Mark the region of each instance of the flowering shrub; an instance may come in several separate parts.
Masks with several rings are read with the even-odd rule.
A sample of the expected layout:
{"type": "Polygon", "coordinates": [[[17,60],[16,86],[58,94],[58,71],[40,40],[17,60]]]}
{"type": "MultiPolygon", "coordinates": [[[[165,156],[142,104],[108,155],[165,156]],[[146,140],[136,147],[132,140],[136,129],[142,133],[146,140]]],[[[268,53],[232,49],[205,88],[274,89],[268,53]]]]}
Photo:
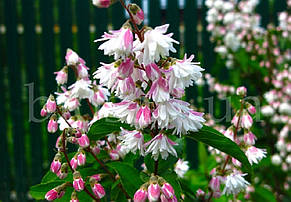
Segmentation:
{"type": "MultiPolygon", "coordinates": [[[[111,30],[95,41],[100,44],[99,49],[104,51],[104,55],[114,56],[114,62],[108,64],[104,63],[90,76],[85,61],[76,53],[68,48],[66,55],[66,66],[56,73],[56,80],[60,90],[49,97],[41,112],[41,116],[49,116],[49,121],[47,127],[48,132],[59,135],[55,147],[57,152],[51,164],[50,170],[43,178],[41,184],[31,187],[30,194],[36,199],[68,201],[108,200],[113,201],[126,201],[130,199],[134,201],[191,201],[201,199],[208,201],[223,194],[236,195],[247,188],[250,183],[244,178],[251,169],[251,164],[259,162],[266,154],[265,150],[254,147],[256,136],[250,131],[253,121],[250,115],[255,113],[255,107],[243,100],[246,95],[246,90],[243,86],[237,89],[237,94],[240,98],[240,107],[234,117],[231,126],[222,134],[216,130],[203,124],[205,120],[202,113],[193,110],[189,104],[181,99],[184,94],[184,89],[202,77],[203,69],[198,62],[193,62],[194,56],[186,57],[179,59],[170,57],[170,52],[176,52],[173,43],[180,43],[173,39],[171,33],[167,33],[168,24],[153,28],[147,27],[138,28],[144,18],[143,11],[135,4],[126,5],[120,0],[121,5],[128,11],[130,18],[119,30],[111,30]],[[185,138],[190,138],[206,144],[220,151],[221,158],[225,161],[211,172],[212,178],[209,184],[210,190],[207,195],[201,190],[197,191],[197,196],[188,182],[183,178],[189,167],[188,162],[182,160],[183,152],[183,146],[185,138]],[[75,76],[75,81],[70,81],[68,77],[72,72],[75,76]],[[223,192],[219,191],[223,185],[223,192]],[[239,136],[239,132],[244,136],[239,136]]],[[[103,7],[109,7],[112,1],[93,1],[93,5],[103,7]]]]}
{"type": "Polygon", "coordinates": [[[232,1],[214,0],[207,0],[206,3],[209,9],[207,16],[208,26],[212,39],[216,46],[215,50],[228,68],[230,74],[230,78],[227,83],[222,84],[218,81],[209,75],[205,76],[211,91],[215,91],[220,98],[233,94],[234,88],[241,80],[248,85],[250,91],[255,93],[258,97],[259,103],[262,108],[257,112],[261,113],[260,123],[254,129],[262,139],[260,144],[267,147],[272,156],[267,158],[264,162],[264,166],[256,168],[257,173],[262,173],[254,179],[256,186],[250,187],[247,191],[255,192],[252,197],[256,197],[256,190],[260,191],[261,196],[267,193],[272,197],[276,196],[276,200],[280,201],[286,198],[290,197],[290,175],[288,178],[288,172],[290,172],[290,137],[289,133],[290,129],[290,110],[291,112],[290,97],[291,88],[290,79],[290,48],[291,40],[290,36],[291,26],[290,10],[291,6],[291,0],[287,1],[288,6],[287,11],[279,13],[278,20],[278,27],[270,24],[266,28],[260,27],[260,16],[255,13],[255,9],[259,1],[255,0],[232,1]]]}

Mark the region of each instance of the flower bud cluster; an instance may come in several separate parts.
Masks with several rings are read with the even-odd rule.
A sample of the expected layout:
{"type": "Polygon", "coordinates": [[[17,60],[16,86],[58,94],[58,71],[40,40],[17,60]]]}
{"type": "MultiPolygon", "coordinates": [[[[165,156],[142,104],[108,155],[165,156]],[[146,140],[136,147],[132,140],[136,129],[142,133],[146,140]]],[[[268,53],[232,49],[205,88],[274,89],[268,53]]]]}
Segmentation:
{"type": "Polygon", "coordinates": [[[136,192],[134,196],[134,202],[145,202],[148,198],[148,201],[152,202],[156,201],[169,202],[174,202],[178,201],[175,195],[175,192],[172,186],[161,177],[152,174],[151,179],[150,177],[149,182],[147,182],[140,187],[136,192]]]}

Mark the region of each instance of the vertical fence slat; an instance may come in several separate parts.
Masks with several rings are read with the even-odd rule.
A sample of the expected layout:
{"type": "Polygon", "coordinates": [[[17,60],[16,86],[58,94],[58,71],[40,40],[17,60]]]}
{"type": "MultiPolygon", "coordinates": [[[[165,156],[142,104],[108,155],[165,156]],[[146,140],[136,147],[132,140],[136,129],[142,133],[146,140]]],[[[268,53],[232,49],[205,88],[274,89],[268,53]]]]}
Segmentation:
{"type": "Polygon", "coordinates": [[[262,2],[261,0],[257,7],[257,11],[261,17],[261,26],[265,28],[267,27],[267,25],[270,21],[269,16],[270,18],[269,5],[269,1],[267,0],[263,0],[262,2]]]}
{"type": "MultiPolygon", "coordinates": [[[[37,53],[36,52],[36,46],[35,41],[36,43],[35,22],[35,9],[34,5],[35,1],[33,0],[22,0],[22,14],[24,26],[24,48],[26,51],[24,52],[25,60],[25,66],[27,74],[27,83],[33,83],[34,87],[33,95],[28,95],[37,98],[39,95],[39,87],[40,89],[39,75],[36,58],[37,53]]],[[[42,166],[41,168],[42,162],[42,140],[40,124],[32,120],[29,124],[30,128],[30,134],[31,152],[31,163],[32,167],[28,170],[31,172],[31,179],[30,183],[34,184],[38,183],[40,178],[42,174],[42,166]],[[40,166],[34,166],[38,164],[40,166]]],[[[40,110],[40,102],[34,103],[28,103],[30,107],[34,108],[28,110],[33,110],[33,115],[39,114],[40,110]]],[[[25,120],[28,120],[29,117],[25,117],[25,120]]]]}
{"type": "MultiPolygon", "coordinates": [[[[43,63],[42,65],[44,70],[45,90],[45,95],[47,96],[54,91],[56,87],[54,86],[56,85],[55,78],[53,74],[56,68],[55,55],[54,27],[53,12],[53,0],[44,0],[46,1],[41,0],[40,3],[40,19],[42,27],[42,34],[41,38],[42,48],[42,59],[43,63]]],[[[55,143],[56,139],[57,138],[52,135],[48,135],[48,147],[46,148],[52,148],[55,143]]],[[[51,161],[52,160],[54,156],[54,152],[52,149],[48,149],[48,159],[45,160],[51,161]]],[[[46,135],[48,134],[43,134],[46,135]]]]}
{"type": "Polygon", "coordinates": [[[149,7],[148,5],[149,11],[149,26],[153,27],[161,25],[161,19],[162,15],[161,17],[160,1],[158,0],[148,0],[149,7]]]}
{"type": "Polygon", "coordinates": [[[58,19],[60,27],[60,33],[61,53],[61,59],[63,65],[65,61],[65,57],[64,56],[66,52],[67,48],[71,48],[72,46],[72,1],[70,0],[59,0],[59,5],[58,3],[59,9],[59,19],[58,19]]]}
{"type": "Polygon", "coordinates": [[[90,43],[90,38],[89,27],[90,23],[89,20],[90,20],[90,16],[89,3],[91,3],[92,2],[81,0],[77,0],[76,3],[76,9],[78,33],[78,54],[85,60],[87,65],[90,67],[91,67],[90,43]]]}
{"type": "Polygon", "coordinates": [[[10,181],[11,181],[10,168],[10,160],[8,151],[7,130],[7,122],[5,104],[5,92],[7,92],[7,89],[5,89],[4,82],[4,62],[2,58],[5,54],[3,51],[6,50],[6,46],[3,45],[4,41],[2,37],[3,35],[0,34],[0,45],[5,48],[0,48],[0,72],[1,70],[0,78],[0,90],[2,93],[2,95],[0,99],[0,115],[1,113],[0,120],[0,139],[1,137],[0,146],[0,153],[2,154],[0,170],[1,175],[0,176],[0,199],[4,201],[9,201],[10,181]]]}
{"type": "Polygon", "coordinates": [[[112,23],[113,27],[115,30],[120,28],[123,24],[125,21],[125,14],[124,16],[125,12],[124,9],[120,3],[115,3],[112,7],[112,23]]]}
{"type": "MultiPolygon", "coordinates": [[[[95,7],[94,10],[95,17],[96,35],[95,33],[96,39],[102,38],[101,37],[106,30],[107,32],[108,19],[108,15],[107,13],[108,9],[104,8],[99,8],[95,7]]],[[[96,48],[96,53],[93,53],[97,55],[96,58],[96,64],[98,68],[100,64],[100,62],[108,62],[108,57],[104,57],[103,55],[103,51],[102,50],[98,50],[98,48],[100,45],[100,43],[94,43],[94,45],[96,48]]]]}
{"type": "MultiPolygon", "coordinates": [[[[195,61],[197,61],[197,56],[198,51],[197,44],[197,4],[196,0],[186,0],[186,2],[184,12],[184,18],[185,32],[184,36],[185,38],[184,47],[188,57],[193,54],[195,54],[195,61]]],[[[189,161],[192,168],[197,168],[198,166],[198,146],[197,142],[190,139],[187,139],[186,146],[187,160],[189,161]]],[[[195,86],[191,86],[186,89],[186,94],[187,100],[195,99],[196,96],[197,98],[197,87],[195,86]]]]}
{"type": "Polygon", "coordinates": [[[5,0],[5,23],[7,30],[7,54],[8,58],[7,60],[9,72],[9,84],[10,102],[12,122],[12,128],[14,149],[15,181],[15,188],[17,195],[19,201],[26,201],[26,192],[27,190],[26,175],[25,171],[26,167],[25,163],[24,140],[23,112],[22,109],[22,90],[21,77],[18,58],[19,58],[18,51],[18,38],[16,28],[17,23],[16,0],[5,0]]]}
{"type": "MultiPolygon", "coordinates": [[[[180,16],[178,4],[178,0],[168,0],[167,8],[166,13],[166,21],[165,23],[170,25],[168,31],[168,33],[174,33],[173,38],[178,41],[180,40],[180,34],[179,30],[180,20],[180,16]]],[[[178,58],[179,56],[180,51],[179,44],[174,44],[174,46],[177,51],[176,53],[172,53],[171,55],[178,58]]]]}

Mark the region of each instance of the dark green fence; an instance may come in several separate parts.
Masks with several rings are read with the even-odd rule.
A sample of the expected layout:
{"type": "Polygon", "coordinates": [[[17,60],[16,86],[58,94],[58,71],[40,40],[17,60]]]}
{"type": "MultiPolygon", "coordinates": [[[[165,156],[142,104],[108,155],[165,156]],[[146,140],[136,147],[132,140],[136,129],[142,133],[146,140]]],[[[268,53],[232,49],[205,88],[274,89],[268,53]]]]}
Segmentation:
{"type": "MultiPolygon", "coordinates": [[[[120,5],[116,4],[109,9],[99,9],[92,6],[90,0],[0,0],[0,66],[1,70],[0,79],[1,96],[0,111],[0,149],[1,153],[0,180],[0,200],[5,201],[17,200],[22,202],[28,200],[28,186],[38,183],[44,172],[48,169],[54,153],[55,136],[45,132],[46,125],[44,121],[40,123],[29,120],[29,113],[33,111],[33,116],[39,119],[39,112],[42,103],[38,99],[31,108],[28,103],[42,95],[48,95],[56,89],[55,78],[53,72],[61,68],[64,64],[64,56],[67,48],[71,48],[78,52],[80,56],[86,60],[92,71],[96,70],[100,61],[107,61],[108,57],[103,57],[101,51],[97,50],[98,45],[93,43],[94,39],[99,38],[110,24],[114,29],[118,29],[125,20],[125,13],[120,5]]],[[[174,38],[181,41],[180,47],[175,46],[179,50],[175,56],[180,56],[186,52],[197,56],[208,73],[215,62],[215,56],[213,52],[213,46],[209,41],[209,35],[205,28],[207,24],[205,20],[206,11],[205,4],[198,6],[197,0],[185,0],[184,8],[178,7],[178,0],[169,0],[166,9],[162,9],[159,0],[148,0],[148,22],[151,27],[170,22],[170,31],[174,33],[174,38]]],[[[286,0],[275,0],[273,9],[267,0],[262,0],[257,11],[262,14],[264,27],[271,19],[275,19],[277,12],[286,7],[286,0]]],[[[188,142],[187,147],[187,157],[193,168],[197,167],[196,142],[188,142]]],[[[199,104],[197,100],[197,90],[195,86],[187,90],[187,99],[193,99],[195,104],[199,104]]],[[[146,3],[141,0],[135,0],[137,4],[146,3]]]]}

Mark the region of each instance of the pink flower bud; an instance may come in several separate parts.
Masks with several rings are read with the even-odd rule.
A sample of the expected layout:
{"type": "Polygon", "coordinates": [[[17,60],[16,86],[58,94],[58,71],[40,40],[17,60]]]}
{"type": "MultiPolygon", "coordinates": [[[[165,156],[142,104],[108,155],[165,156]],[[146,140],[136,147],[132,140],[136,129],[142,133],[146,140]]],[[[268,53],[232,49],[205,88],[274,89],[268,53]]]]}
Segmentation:
{"type": "Polygon", "coordinates": [[[49,201],[52,201],[58,198],[58,193],[55,189],[51,189],[53,190],[48,191],[45,196],[45,199],[49,201]]]}
{"type": "Polygon", "coordinates": [[[76,172],[76,170],[74,174],[74,178],[73,185],[74,189],[79,192],[80,190],[81,192],[84,188],[85,183],[84,182],[81,176],[80,176],[79,172],[76,172]],[[76,173],[77,173],[79,174],[75,174],[76,173]]]}
{"type": "Polygon", "coordinates": [[[151,201],[158,201],[158,200],[160,197],[160,186],[157,184],[150,184],[148,188],[148,200],[151,201]]]}
{"type": "Polygon", "coordinates": [[[174,194],[173,198],[168,199],[164,194],[161,194],[161,198],[160,196],[161,202],[177,202],[178,201],[175,195],[174,194]]]}
{"type": "Polygon", "coordinates": [[[92,185],[91,188],[93,192],[96,196],[99,200],[100,199],[104,197],[105,195],[105,191],[102,185],[98,183],[94,183],[93,187],[92,185]]]}
{"type": "Polygon", "coordinates": [[[211,179],[209,184],[210,188],[214,191],[219,191],[220,189],[220,181],[218,177],[212,177],[212,179],[211,179]]]}
{"type": "Polygon", "coordinates": [[[244,140],[244,142],[249,145],[254,145],[255,144],[255,140],[257,139],[255,135],[250,131],[248,133],[244,134],[244,138],[243,136],[244,140]]]}
{"type": "Polygon", "coordinates": [[[130,4],[129,7],[131,14],[132,12],[133,20],[134,20],[136,24],[140,25],[144,19],[144,13],[143,11],[138,5],[134,4],[130,4]]]}
{"type": "Polygon", "coordinates": [[[92,152],[96,155],[100,153],[100,146],[99,145],[95,145],[91,147],[92,152]]]}
{"type": "Polygon", "coordinates": [[[72,158],[70,162],[71,167],[75,170],[76,169],[78,165],[78,161],[76,156],[72,158]]]}
{"type": "Polygon", "coordinates": [[[196,197],[199,198],[204,197],[205,196],[205,192],[203,190],[199,189],[196,191],[196,197]]]}
{"type": "Polygon", "coordinates": [[[90,177],[94,179],[97,181],[101,181],[101,175],[100,174],[96,174],[90,177]]]}
{"type": "Polygon", "coordinates": [[[79,202],[77,195],[77,194],[74,190],[71,195],[71,199],[70,202],[79,202]]]}
{"type": "Polygon", "coordinates": [[[256,108],[252,105],[250,104],[247,109],[248,110],[250,114],[255,114],[256,112],[256,108]]]}
{"type": "Polygon", "coordinates": [[[118,160],[119,158],[119,156],[118,151],[114,150],[111,150],[109,154],[111,159],[114,160],[118,160]]]}
{"type": "Polygon", "coordinates": [[[243,97],[246,96],[247,90],[244,86],[240,86],[242,87],[238,87],[236,91],[236,94],[243,97]]]}
{"type": "Polygon", "coordinates": [[[251,116],[244,110],[241,118],[241,127],[246,129],[250,129],[253,123],[253,120],[251,116]]]}
{"type": "Polygon", "coordinates": [[[78,165],[79,166],[85,165],[86,161],[86,157],[85,153],[81,152],[77,155],[77,159],[78,165]]]}
{"type": "Polygon", "coordinates": [[[61,161],[60,160],[55,158],[52,162],[50,168],[50,169],[52,172],[57,174],[61,167],[61,161]]]}
{"type": "Polygon", "coordinates": [[[78,142],[80,146],[81,147],[85,148],[89,146],[90,143],[89,140],[88,136],[86,134],[82,134],[82,135],[79,139],[78,137],[78,142]]]}
{"type": "Polygon", "coordinates": [[[44,117],[47,116],[47,112],[45,108],[42,108],[40,114],[43,118],[44,117]]]}
{"type": "Polygon", "coordinates": [[[47,129],[49,133],[55,133],[58,129],[58,124],[54,118],[51,118],[48,123],[47,129]]]}
{"type": "Polygon", "coordinates": [[[235,166],[240,167],[241,167],[241,162],[234,158],[232,158],[232,162],[235,166]]]}
{"type": "Polygon", "coordinates": [[[110,6],[111,2],[111,0],[93,0],[92,2],[94,3],[92,4],[100,8],[108,8],[110,6]]]}
{"type": "Polygon", "coordinates": [[[134,195],[134,202],[145,202],[147,198],[147,191],[141,188],[139,189],[138,189],[134,195]]]}
{"type": "Polygon", "coordinates": [[[52,113],[56,111],[56,103],[53,96],[51,95],[50,95],[46,103],[46,109],[48,113],[52,113]]]}
{"type": "Polygon", "coordinates": [[[174,191],[173,187],[168,183],[164,183],[166,184],[163,184],[162,188],[161,188],[163,193],[166,197],[168,199],[172,199],[175,194],[174,191]]]}

